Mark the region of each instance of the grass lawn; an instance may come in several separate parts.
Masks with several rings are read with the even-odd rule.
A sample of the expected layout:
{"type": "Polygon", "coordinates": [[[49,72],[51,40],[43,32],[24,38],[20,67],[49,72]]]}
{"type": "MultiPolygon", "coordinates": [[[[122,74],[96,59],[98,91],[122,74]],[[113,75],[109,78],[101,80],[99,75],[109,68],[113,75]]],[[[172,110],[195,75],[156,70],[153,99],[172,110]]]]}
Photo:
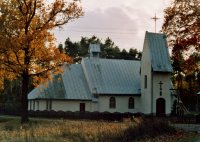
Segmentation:
{"type": "Polygon", "coordinates": [[[185,142],[189,140],[191,142],[191,138],[195,139],[198,135],[192,133],[188,134],[183,132],[176,131],[172,128],[168,127],[166,124],[159,120],[148,120],[142,121],[138,120],[133,122],[132,121],[126,122],[109,122],[101,121],[79,120],[55,120],[35,119],[31,120],[28,124],[21,125],[19,118],[12,118],[0,117],[0,142],[132,142],[136,141],[147,142],[162,142],[166,141],[177,142],[175,141],[181,142],[185,142]],[[186,141],[182,140],[185,139],[186,141]]]}

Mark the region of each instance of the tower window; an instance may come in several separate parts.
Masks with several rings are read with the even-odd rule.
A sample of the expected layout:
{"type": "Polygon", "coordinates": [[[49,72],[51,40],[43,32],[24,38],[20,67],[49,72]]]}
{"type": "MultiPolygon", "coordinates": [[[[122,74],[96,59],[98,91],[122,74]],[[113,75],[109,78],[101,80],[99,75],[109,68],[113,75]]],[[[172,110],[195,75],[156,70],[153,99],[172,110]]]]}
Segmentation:
{"type": "Polygon", "coordinates": [[[147,88],[147,75],[145,75],[144,80],[144,88],[147,88]]]}

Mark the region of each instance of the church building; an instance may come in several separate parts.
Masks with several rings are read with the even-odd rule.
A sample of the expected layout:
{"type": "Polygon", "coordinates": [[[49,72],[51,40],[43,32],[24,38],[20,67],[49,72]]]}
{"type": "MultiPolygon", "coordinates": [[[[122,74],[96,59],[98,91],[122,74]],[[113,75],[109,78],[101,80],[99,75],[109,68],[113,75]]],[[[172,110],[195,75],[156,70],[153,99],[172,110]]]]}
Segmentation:
{"type": "Polygon", "coordinates": [[[141,61],[131,60],[107,59],[100,58],[100,46],[97,44],[91,44],[89,48],[90,56],[83,58],[80,64],[63,65],[63,73],[53,76],[52,80],[48,81],[47,85],[41,84],[36,88],[31,91],[28,95],[29,105],[29,110],[38,110],[73,111],[71,112],[80,111],[82,112],[87,111],[92,112],[96,111],[101,112],[117,112],[124,113],[128,112],[135,113],[140,112],[146,114],[170,114],[172,107],[174,98],[173,97],[170,90],[172,87],[171,79],[171,74],[173,70],[170,62],[170,58],[165,35],[160,33],[154,33],[146,32],[145,36],[141,61]]]}

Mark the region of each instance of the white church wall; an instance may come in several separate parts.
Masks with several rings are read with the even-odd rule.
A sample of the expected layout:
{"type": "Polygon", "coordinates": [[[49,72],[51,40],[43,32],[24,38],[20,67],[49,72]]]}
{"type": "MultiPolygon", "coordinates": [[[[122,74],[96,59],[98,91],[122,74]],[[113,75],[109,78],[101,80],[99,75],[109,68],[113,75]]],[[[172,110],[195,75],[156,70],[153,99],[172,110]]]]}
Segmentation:
{"type": "Polygon", "coordinates": [[[141,66],[141,112],[142,112],[146,114],[150,114],[152,110],[151,102],[152,102],[151,94],[152,94],[151,86],[152,82],[151,83],[152,78],[151,73],[151,62],[150,53],[147,43],[146,39],[145,39],[143,51],[142,55],[141,66]],[[146,84],[147,86],[145,87],[145,76],[147,76],[147,84],[146,84]]]}
{"type": "Polygon", "coordinates": [[[105,111],[113,113],[111,112],[118,112],[122,113],[129,112],[133,113],[140,112],[140,97],[133,97],[134,99],[134,107],[133,109],[129,109],[128,107],[128,103],[129,97],[127,96],[114,96],[116,100],[116,107],[114,108],[110,108],[109,104],[110,98],[112,96],[99,96],[98,101],[99,108],[99,112],[105,112],[105,111]]]}
{"type": "Polygon", "coordinates": [[[38,104],[38,109],[35,110],[42,110],[42,111],[46,109],[46,101],[44,100],[37,100],[38,104]]]}
{"type": "MultiPolygon", "coordinates": [[[[74,112],[76,111],[80,111],[80,103],[84,103],[85,105],[85,111],[91,111],[89,112],[98,111],[96,110],[97,108],[97,104],[91,101],[75,101],[59,100],[52,100],[51,103],[51,110],[58,111],[70,111],[74,112]]],[[[47,101],[45,100],[33,100],[30,102],[29,100],[29,110],[36,110],[34,111],[38,110],[42,111],[47,110],[47,101]],[[37,107],[37,104],[39,104],[39,107],[37,107]]]]}
{"type": "Polygon", "coordinates": [[[46,109],[46,101],[44,100],[29,100],[28,103],[28,110],[32,110],[37,111],[38,110],[42,111],[46,109]]]}
{"type": "Polygon", "coordinates": [[[72,112],[76,111],[80,111],[80,103],[85,103],[85,111],[90,111],[91,109],[91,104],[90,102],[82,101],[52,101],[52,109],[56,111],[62,110],[63,111],[72,111],[72,112]]]}
{"type": "Polygon", "coordinates": [[[165,99],[166,105],[165,104],[166,111],[165,109],[166,113],[167,114],[171,113],[172,103],[172,98],[170,88],[171,90],[171,85],[170,74],[168,73],[154,73],[153,78],[153,96],[154,100],[153,107],[154,113],[156,113],[156,101],[158,98],[162,98],[165,99]],[[160,82],[164,84],[161,85],[162,91],[161,89],[162,94],[160,96],[160,84],[159,84],[160,82]]]}

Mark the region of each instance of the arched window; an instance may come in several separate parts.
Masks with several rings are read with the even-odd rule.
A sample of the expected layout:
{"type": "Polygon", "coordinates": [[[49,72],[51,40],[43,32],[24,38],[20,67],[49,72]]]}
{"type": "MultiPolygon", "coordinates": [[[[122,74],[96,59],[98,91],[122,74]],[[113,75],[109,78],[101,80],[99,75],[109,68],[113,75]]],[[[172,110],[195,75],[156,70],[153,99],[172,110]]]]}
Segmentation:
{"type": "Polygon", "coordinates": [[[116,101],[115,97],[110,97],[110,101],[109,104],[110,108],[115,108],[116,106],[116,101]]]}
{"type": "Polygon", "coordinates": [[[134,107],[134,98],[132,97],[130,97],[128,103],[128,105],[129,109],[133,109],[134,107]]]}

